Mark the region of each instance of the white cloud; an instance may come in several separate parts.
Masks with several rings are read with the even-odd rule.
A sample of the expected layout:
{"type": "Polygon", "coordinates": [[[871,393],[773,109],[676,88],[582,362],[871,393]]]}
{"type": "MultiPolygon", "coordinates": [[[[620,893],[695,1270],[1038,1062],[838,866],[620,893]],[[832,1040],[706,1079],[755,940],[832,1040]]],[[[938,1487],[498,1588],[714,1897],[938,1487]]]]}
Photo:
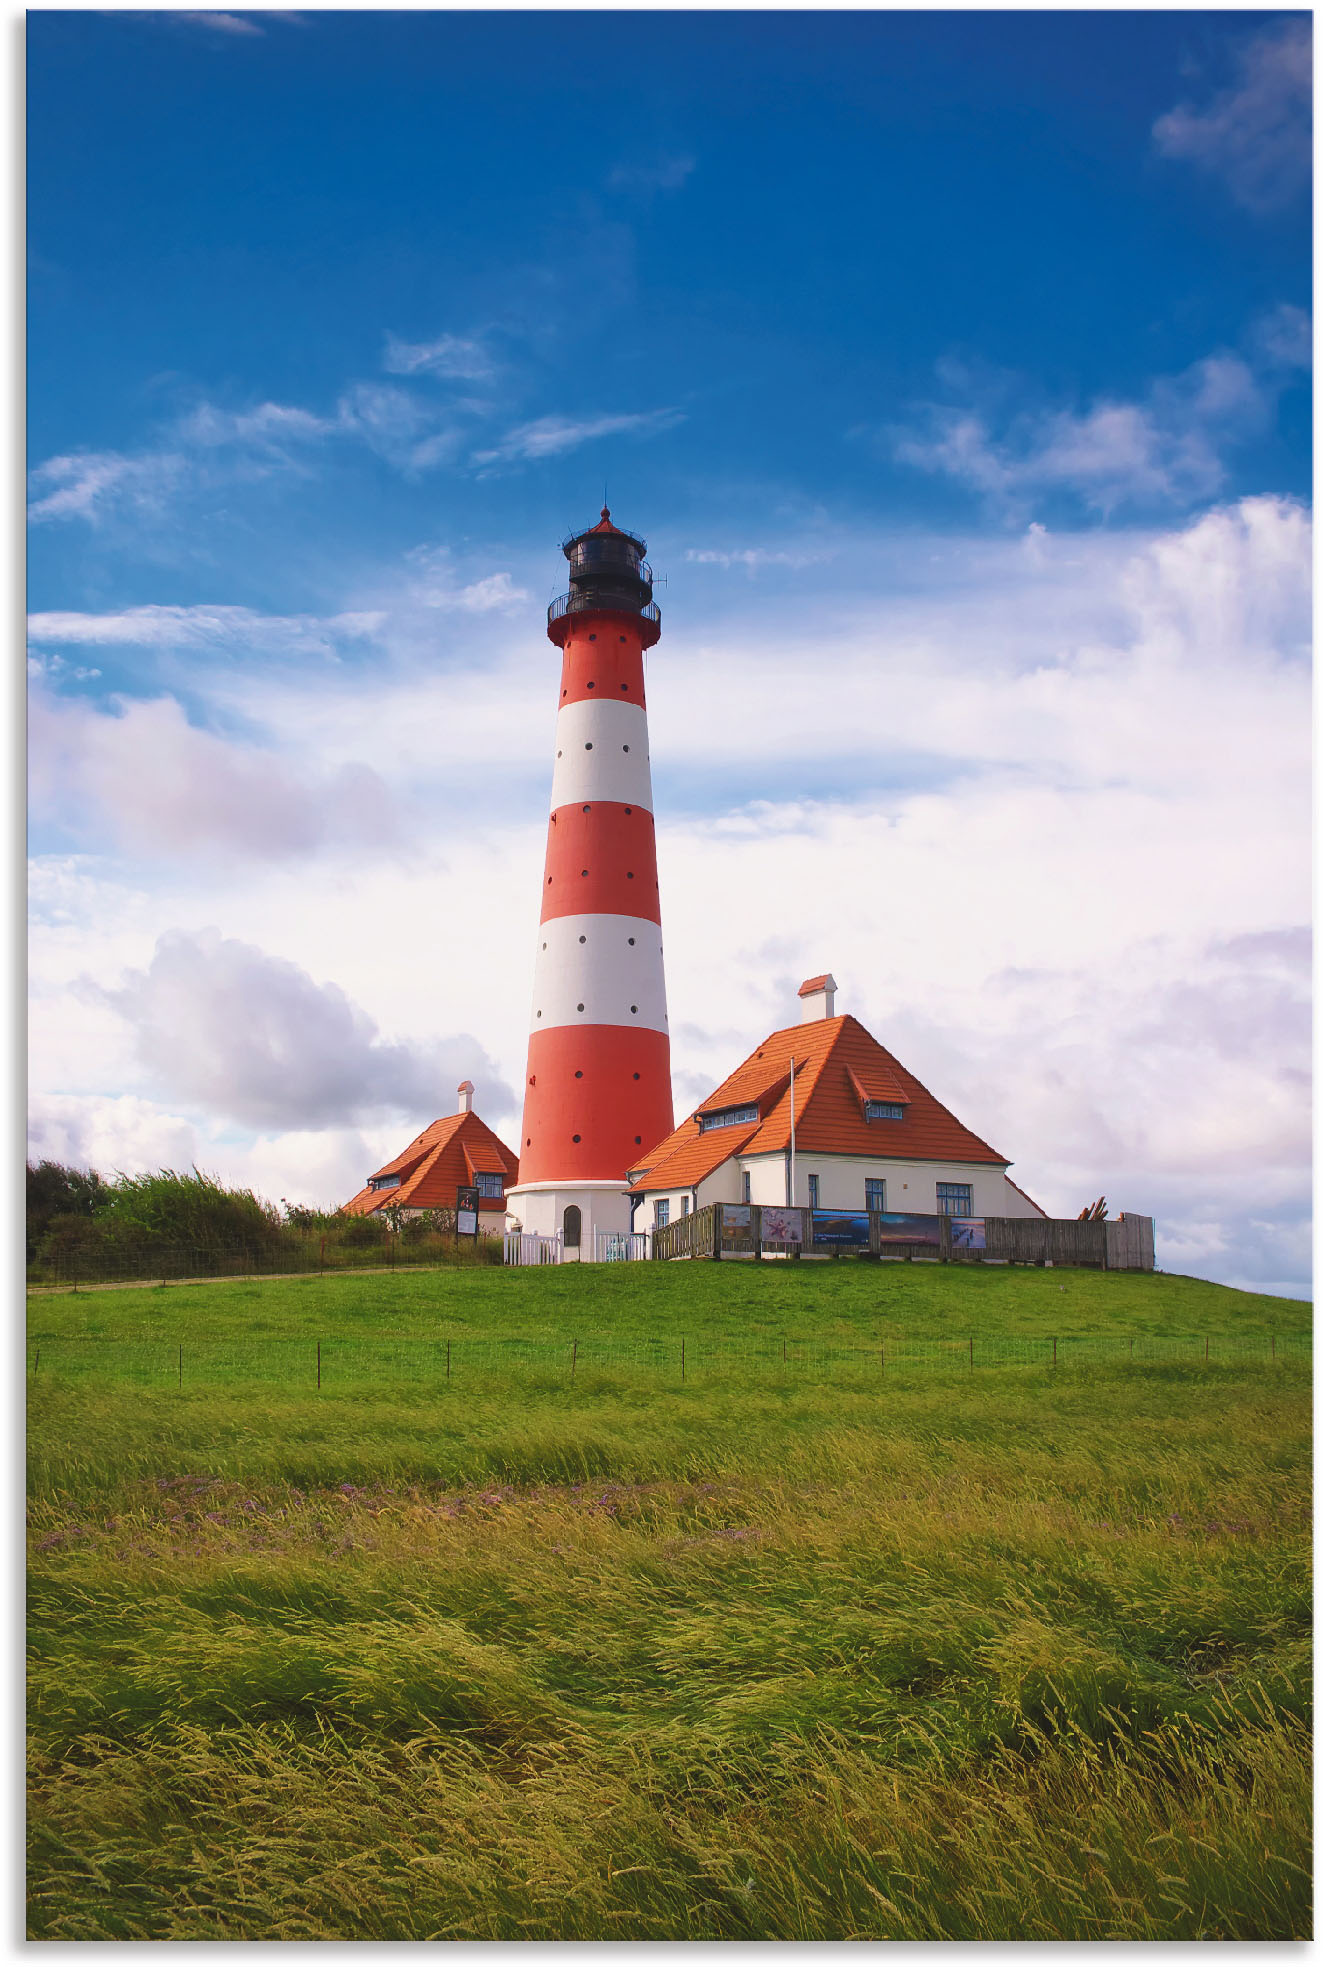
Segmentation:
{"type": "Polygon", "coordinates": [[[1255,346],[1266,363],[1274,369],[1309,370],[1312,364],[1312,327],[1310,318],[1304,309],[1283,302],[1270,310],[1255,323],[1252,336],[1255,346]]]}
{"type": "Polygon", "coordinates": [[[45,1094],[33,1099],[28,1116],[28,1159],[45,1159],[104,1172],[138,1174],[166,1167],[186,1171],[197,1163],[199,1152],[199,1131],[194,1122],[137,1096],[94,1097],[45,1094]]]}
{"type": "Polygon", "coordinates": [[[1311,117],[1312,33],[1308,16],[1289,20],[1247,42],[1237,55],[1238,82],[1199,105],[1184,101],[1159,118],[1153,128],[1154,141],[1163,156],[1188,161],[1223,178],[1236,202],[1259,215],[1287,206],[1309,187],[1312,158],[1311,117]]]}
{"type": "MultiPolygon", "coordinates": [[[[1226,479],[1225,452],[1265,428],[1284,377],[1270,372],[1291,366],[1288,359],[1299,347],[1297,309],[1278,309],[1254,327],[1260,369],[1230,351],[1218,350],[1177,376],[1157,379],[1142,402],[1099,400],[1086,409],[1024,410],[1000,416],[994,406],[924,404],[919,427],[892,431],[893,456],[922,470],[955,478],[1002,506],[1016,511],[1041,495],[1066,494],[1095,512],[1189,506],[1213,498],[1226,479]]],[[[953,382],[962,378],[951,364],[943,372],[953,382]]]]}
{"type": "Polygon", "coordinates": [[[682,419],[682,413],[674,409],[659,409],[651,412],[592,416],[580,418],[548,415],[514,428],[495,447],[475,452],[474,462],[484,464],[500,461],[537,460],[552,457],[596,439],[613,435],[650,436],[672,427],[682,419]]]}
{"type": "Polygon", "coordinates": [[[208,448],[225,445],[250,446],[288,459],[291,445],[320,441],[338,428],[337,424],[298,407],[265,402],[246,412],[229,412],[205,401],[184,417],[177,428],[183,441],[208,448]]]}
{"type": "Polygon", "coordinates": [[[389,1112],[428,1120],[453,1108],[458,1081],[467,1076],[475,1083],[477,1103],[496,1113],[512,1108],[512,1098],[480,1044],[468,1035],[430,1044],[390,1042],[381,1036],[373,1020],[334,984],[319,984],[298,965],[207,930],[163,935],[145,972],[130,973],[115,990],[89,984],[89,993],[110,1004],[130,1023],[142,1067],[177,1100],[247,1126],[302,1129],[337,1126],[389,1112]]]}
{"type": "Polygon", "coordinates": [[[382,366],[390,373],[409,375],[420,373],[482,381],[493,375],[495,366],[493,358],[478,338],[442,334],[431,342],[409,343],[388,332],[382,366]]]}
{"type": "Polygon", "coordinates": [[[181,10],[173,13],[172,18],[178,23],[228,36],[263,36],[264,30],[251,19],[228,13],[197,10],[181,10]]]}
{"type": "Polygon", "coordinates": [[[407,588],[408,601],[427,609],[459,609],[472,614],[505,611],[524,606],[530,599],[529,591],[515,584],[509,570],[498,571],[468,583],[458,584],[451,551],[447,547],[429,546],[413,549],[405,558],[415,572],[407,588]]]}
{"type": "Polygon", "coordinates": [[[358,437],[375,453],[408,475],[427,470],[455,456],[461,440],[459,428],[451,417],[412,392],[391,384],[362,382],[352,385],[342,396],[338,405],[339,430],[358,437]]]}
{"type": "Polygon", "coordinates": [[[611,171],[607,180],[610,188],[644,192],[679,189],[696,169],[696,158],[689,154],[664,155],[650,162],[617,164],[611,171]]]}
{"type": "Polygon", "coordinates": [[[483,409],[472,403],[452,403],[445,411],[403,387],[379,382],[353,382],[343,392],[331,417],[298,406],[265,402],[236,411],[203,400],[162,431],[158,446],[130,455],[117,452],[83,452],[57,456],[36,467],[31,476],[30,521],[81,519],[93,525],[123,510],[139,518],[163,514],[185,495],[246,479],[267,478],[280,471],[307,475],[319,451],[331,441],[359,442],[409,476],[454,459],[461,443],[463,420],[483,409]]]}
{"type": "Polygon", "coordinates": [[[339,1207],[363,1186],[365,1177],[398,1153],[410,1137],[402,1123],[311,1131],[298,1129],[239,1141],[232,1132],[179,1114],[157,1102],[134,1095],[106,1096],[48,1095],[34,1100],[28,1122],[28,1156],[111,1173],[141,1174],[166,1168],[183,1172],[197,1166],[233,1187],[247,1188],[278,1205],[283,1201],[328,1209],[339,1207]]]}
{"type": "Polygon", "coordinates": [[[122,504],[142,514],[162,510],[169,495],[177,489],[187,469],[186,459],[174,451],[131,457],[112,452],[84,452],[53,457],[34,469],[31,482],[36,495],[28,507],[28,519],[33,523],[79,517],[94,524],[111,504],[122,504]]]}
{"type": "Polygon", "coordinates": [[[83,699],[61,699],[35,687],[30,700],[31,798],[34,816],[85,839],[97,838],[148,859],[239,856],[262,861],[306,857],[333,846],[360,852],[406,849],[399,808],[380,776],[367,765],[349,762],[311,776],[273,752],[192,727],[173,698],[117,703],[109,713],[83,699]]]}
{"type": "Polygon", "coordinates": [[[802,568],[819,563],[833,556],[826,552],[755,548],[728,550],[688,548],[683,558],[689,563],[715,565],[727,570],[735,566],[741,567],[751,574],[760,567],[775,566],[802,568]]]}
{"type": "Polygon", "coordinates": [[[103,672],[98,668],[71,664],[58,653],[49,654],[30,647],[27,658],[27,670],[30,677],[57,680],[65,676],[75,681],[87,681],[99,678],[103,672]]]}
{"type": "Polygon", "coordinates": [[[29,632],[35,640],[85,646],[118,646],[218,654],[226,650],[287,657],[307,655],[336,659],[341,649],[373,635],[383,618],[375,612],[346,613],[332,617],[266,615],[240,606],[199,604],[188,606],[151,604],[99,615],[68,611],[37,612],[29,617],[29,632]]]}

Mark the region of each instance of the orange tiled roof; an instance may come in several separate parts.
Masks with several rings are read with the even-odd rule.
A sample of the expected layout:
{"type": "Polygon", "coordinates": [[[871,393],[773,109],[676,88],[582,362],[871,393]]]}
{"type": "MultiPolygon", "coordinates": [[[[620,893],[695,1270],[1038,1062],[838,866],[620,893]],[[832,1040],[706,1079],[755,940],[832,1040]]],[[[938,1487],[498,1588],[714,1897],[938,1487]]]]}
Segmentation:
{"type": "Polygon", "coordinates": [[[633,1191],[664,1186],[680,1188],[696,1185],[742,1148],[759,1129],[759,1122],[701,1132],[697,1127],[693,1116],[661,1144],[649,1163],[639,1163],[648,1173],[632,1185],[633,1191]],[[660,1178],[666,1170],[667,1179],[660,1178]]]}
{"type": "MultiPolygon", "coordinates": [[[[385,1190],[368,1185],[343,1206],[342,1214],[367,1215],[390,1205],[414,1208],[455,1208],[457,1187],[470,1185],[476,1172],[502,1173],[505,1188],[517,1179],[518,1158],[473,1111],[447,1116],[433,1123],[404,1150],[371,1177],[371,1182],[385,1175],[400,1174],[400,1185],[385,1190]]],[[[506,1208],[503,1198],[480,1197],[480,1210],[499,1211],[506,1208]]]]}
{"type": "Polygon", "coordinates": [[[830,973],[823,974],[806,980],[800,985],[798,993],[799,997],[825,989],[830,984],[830,973]]]}
{"type": "Polygon", "coordinates": [[[644,1171],[633,1190],[692,1185],[740,1150],[751,1155],[785,1152],[789,1142],[788,1061],[793,1060],[797,1143],[799,1150],[877,1158],[974,1162],[1008,1166],[1008,1160],[964,1126],[853,1017],[846,1015],[788,1027],[770,1035],[696,1111],[748,1104],[764,1105],[766,1096],[777,1093],[756,1126],[698,1132],[695,1113],[637,1164],[644,1171]],[[906,1109],[901,1121],[866,1121],[862,1103],[866,1097],[897,1101],[906,1109]],[[778,1067],[779,1082],[772,1081],[772,1064],[778,1067]]]}

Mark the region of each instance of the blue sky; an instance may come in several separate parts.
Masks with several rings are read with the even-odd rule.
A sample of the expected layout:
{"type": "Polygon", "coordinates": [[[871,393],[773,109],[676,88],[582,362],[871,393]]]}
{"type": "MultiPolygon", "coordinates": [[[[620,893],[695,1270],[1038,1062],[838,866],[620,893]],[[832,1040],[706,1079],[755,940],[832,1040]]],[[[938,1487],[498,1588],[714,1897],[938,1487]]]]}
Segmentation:
{"type": "Polygon", "coordinates": [[[30,587],[34,753],[34,1140],[106,1164],[195,1155],[272,1191],[329,1199],[412,1123],[447,1109],[453,1064],[482,1053],[492,1120],[508,1125],[520,1072],[553,684],[541,610],[560,579],[559,534],[610,504],[649,538],[667,623],[650,682],[662,858],[677,883],[666,927],[680,1107],[704,1092],[785,1010],[799,974],[834,967],[854,1008],[1058,1210],[1096,1196],[1158,1214],[1173,1266],[1302,1289],[1307,1258],[1304,1083],[1309,284],[1308,15],[1289,13],[676,14],[160,13],[29,16],[30,587]],[[720,841],[737,886],[799,867],[825,906],[704,918],[688,904],[689,870],[720,841]],[[863,922],[863,890],[909,896],[908,925],[863,922]],[[1239,1154],[1220,1143],[1216,1085],[1246,1114],[1239,1154]],[[1105,1090],[1135,1073],[1138,1110],[1122,1116],[1105,1090]],[[487,865],[477,894],[464,873],[478,823],[487,865]],[[1095,908],[1065,897],[1082,868],[1095,908]],[[481,957],[504,983],[475,991],[481,957]]]}

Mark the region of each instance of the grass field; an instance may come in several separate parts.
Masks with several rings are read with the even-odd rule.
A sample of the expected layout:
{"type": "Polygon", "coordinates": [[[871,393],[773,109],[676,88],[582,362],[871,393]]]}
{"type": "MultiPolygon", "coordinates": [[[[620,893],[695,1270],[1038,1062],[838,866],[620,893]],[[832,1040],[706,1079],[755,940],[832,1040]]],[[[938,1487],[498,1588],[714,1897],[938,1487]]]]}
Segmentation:
{"type": "Polygon", "coordinates": [[[97,1292],[33,1300],[29,1328],[32,1573],[30,1932],[46,1939],[1306,1938],[1310,1931],[1308,1307],[1176,1278],[845,1263],[454,1272],[97,1292]],[[329,1362],[321,1390],[308,1371],[316,1347],[329,1362]]]}

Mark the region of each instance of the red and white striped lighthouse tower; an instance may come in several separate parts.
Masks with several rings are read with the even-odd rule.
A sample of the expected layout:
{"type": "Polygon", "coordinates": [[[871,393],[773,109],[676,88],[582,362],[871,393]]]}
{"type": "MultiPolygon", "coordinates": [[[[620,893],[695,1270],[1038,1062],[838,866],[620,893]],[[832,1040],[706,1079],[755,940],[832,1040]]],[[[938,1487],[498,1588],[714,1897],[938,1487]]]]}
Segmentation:
{"type": "Polygon", "coordinates": [[[672,1131],[673,1116],[658,882],[642,653],[658,640],[660,629],[645,541],[613,525],[606,506],[597,525],[564,541],[570,588],[548,610],[548,635],[563,651],[553,775],[517,1182],[507,1193],[526,1230],[562,1234],[568,1253],[594,1257],[590,1229],[627,1230],[631,1221],[626,1175],[642,1154],[672,1131]]]}

